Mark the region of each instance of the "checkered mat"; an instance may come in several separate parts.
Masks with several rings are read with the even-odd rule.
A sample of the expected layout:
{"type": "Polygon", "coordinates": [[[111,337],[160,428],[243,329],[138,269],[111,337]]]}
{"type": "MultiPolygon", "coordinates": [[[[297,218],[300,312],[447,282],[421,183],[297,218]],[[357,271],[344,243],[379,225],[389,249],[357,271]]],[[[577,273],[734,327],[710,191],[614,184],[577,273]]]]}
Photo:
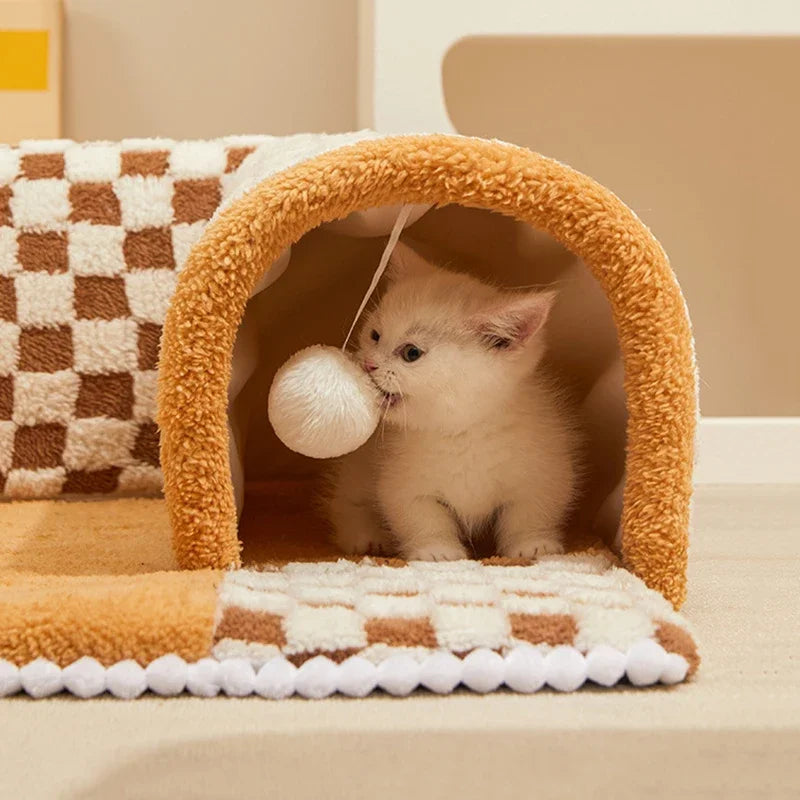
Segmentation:
{"type": "MultiPolygon", "coordinates": [[[[213,695],[322,698],[337,692],[360,698],[378,688],[401,697],[421,687],[445,695],[460,686],[483,693],[503,687],[528,694],[545,687],[572,692],[588,682],[608,688],[626,682],[637,687],[678,684],[694,674],[700,661],[690,628],[663,597],[614,562],[606,552],[544,557],[535,563],[498,559],[437,563],[405,563],[387,559],[309,563],[295,562],[262,570],[237,570],[214,576],[201,572],[171,573],[182,589],[165,597],[170,620],[163,632],[175,650],[165,653],[152,637],[132,641],[136,654],[109,646],[109,624],[96,628],[101,638],[93,647],[91,624],[77,649],[68,636],[34,660],[36,636],[19,637],[13,621],[0,616],[0,697],[22,691],[37,699],[65,690],[85,699],[105,693],[130,700],[149,690],[167,697],[186,692],[206,697],[213,695]]],[[[160,593],[148,575],[147,601],[136,607],[163,610],[152,598],[160,593]]],[[[131,608],[123,619],[142,622],[131,608]]],[[[81,613],[92,607],[83,597],[81,613]]]]}
{"type": "Polygon", "coordinates": [[[155,410],[156,368],[161,327],[180,270],[191,247],[219,205],[240,164],[266,137],[252,136],[207,141],[125,140],[120,143],[77,144],[67,141],[22,143],[18,148],[0,147],[0,495],[13,498],[42,498],[66,494],[111,493],[154,494],[161,489],[155,410]]]}
{"type": "Polygon", "coordinates": [[[319,655],[338,663],[357,655],[378,664],[401,654],[419,661],[436,652],[447,651],[463,657],[477,649],[489,649],[505,655],[520,646],[534,647],[543,655],[560,646],[586,655],[600,646],[624,653],[647,639],[684,658],[691,675],[700,659],[685,620],[658,594],[603,553],[543,557],[535,563],[496,558],[483,561],[415,562],[364,559],[360,562],[294,563],[261,571],[243,570],[227,572],[220,587],[213,654],[217,659],[244,658],[257,666],[281,656],[298,666],[319,655]]]}

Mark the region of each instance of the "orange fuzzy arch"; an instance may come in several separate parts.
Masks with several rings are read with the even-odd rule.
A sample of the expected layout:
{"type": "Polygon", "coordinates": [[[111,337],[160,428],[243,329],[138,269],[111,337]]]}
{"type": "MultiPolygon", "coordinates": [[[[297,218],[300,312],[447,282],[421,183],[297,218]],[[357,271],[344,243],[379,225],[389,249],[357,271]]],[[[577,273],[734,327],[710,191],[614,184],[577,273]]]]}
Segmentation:
{"type": "Polygon", "coordinates": [[[623,356],[629,415],[627,469],[622,526],[623,564],[679,607],[685,598],[689,515],[696,409],[696,393],[692,337],[682,295],[662,249],[650,232],[618,198],[591,179],[553,160],[509,144],[452,136],[397,136],[362,142],[313,158],[267,179],[228,208],[209,227],[188,258],[165,321],[159,377],[159,421],[161,428],[161,461],[177,559],[182,568],[224,568],[239,564],[239,542],[228,456],[227,395],[235,336],[252,288],[283,250],[314,227],[363,209],[405,203],[457,204],[499,212],[545,231],[582,258],[608,296],[623,356]]]}

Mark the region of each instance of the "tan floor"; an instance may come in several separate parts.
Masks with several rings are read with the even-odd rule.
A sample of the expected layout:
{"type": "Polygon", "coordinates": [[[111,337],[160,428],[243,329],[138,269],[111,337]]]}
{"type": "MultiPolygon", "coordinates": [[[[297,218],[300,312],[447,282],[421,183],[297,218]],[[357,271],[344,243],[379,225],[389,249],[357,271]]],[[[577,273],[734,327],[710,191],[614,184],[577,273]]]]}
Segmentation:
{"type": "Polygon", "coordinates": [[[800,797],[800,625],[800,487],[706,487],[698,491],[690,569],[690,597],[684,611],[695,626],[704,661],[696,682],[672,690],[584,691],[571,695],[543,693],[530,697],[502,694],[440,698],[424,694],[408,699],[289,701],[171,699],[77,701],[67,698],[33,701],[20,698],[1,702],[0,797],[51,798],[321,798],[513,798],[800,797]]]}

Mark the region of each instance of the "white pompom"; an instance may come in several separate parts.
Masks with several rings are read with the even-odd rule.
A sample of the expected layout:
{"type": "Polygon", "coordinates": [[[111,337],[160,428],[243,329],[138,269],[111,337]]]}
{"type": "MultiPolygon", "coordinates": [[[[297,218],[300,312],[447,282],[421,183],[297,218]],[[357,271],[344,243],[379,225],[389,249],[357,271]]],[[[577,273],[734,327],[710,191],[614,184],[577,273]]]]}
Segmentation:
{"type": "Polygon", "coordinates": [[[420,682],[421,668],[417,661],[407,655],[392,655],[380,663],[377,670],[378,684],[383,690],[394,696],[406,696],[416,689],[420,682]]]}
{"type": "Polygon", "coordinates": [[[682,682],[687,676],[689,665],[685,658],[676,653],[667,653],[664,668],[661,673],[660,678],[660,682],[667,685],[671,685],[682,682]]]}
{"type": "Polygon", "coordinates": [[[72,663],[63,670],[62,675],[64,688],[74,695],[86,699],[102,694],[106,688],[106,670],[96,659],[85,656],[72,663]]]}
{"type": "Polygon", "coordinates": [[[203,697],[215,697],[221,689],[220,670],[219,662],[215,659],[209,658],[203,658],[198,661],[188,665],[186,685],[187,690],[193,695],[203,697]]]}
{"type": "Polygon", "coordinates": [[[635,686],[645,686],[657,683],[666,665],[667,654],[661,645],[649,639],[645,639],[634,644],[628,649],[626,670],[629,681],[635,686]]]}
{"type": "Polygon", "coordinates": [[[20,671],[17,666],[6,660],[0,659],[0,697],[10,696],[20,691],[22,686],[20,676],[20,671]]]}
{"type": "Polygon", "coordinates": [[[106,672],[106,687],[111,694],[121,699],[134,699],[140,696],[147,688],[147,680],[144,669],[134,660],[129,659],[113,664],[106,672]]]}
{"type": "Polygon", "coordinates": [[[572,647],[562,645],[554,648],[545,658],[545,663],[547,682],[551,687],[559,691],[568,692],[576,690],[585,682],[587,675],[586,661],[582,654],[572,647]]]}
{"type": "Polygon", "coordinates": [[[538,650],[527,644],[519,644],[508,654],[505,660],[505,674],[504,681],[507,686],[514,691],[522,693],[532,693],[538,691],[545,684],[546,674],[544,658],[538,650]]]}
{"type": "Polygon", "coordinates": [[[44,658],[39,658],[23,666],[20,670],[20,676],[22,687],[27,694],[36,699],[46,697],[59,692],[63,689],[62,670],[55,664],[44,658]]]}
{"type": "Polygon", "coordinates": [[[246,658],[233,658],[224,660],[220,664],[220,680],[221,686],[226,695],[234,697],[243,697],[252,694],[255,688],[256,674],[251,664],[246,658]]]}
{"type": "Polygon", "coordinates": [[[480,693],[487,693],[496,690],[504,680],[505,664],[501,655],[487,648],[479,648],[469,653],[464,659],[462,681],[467,686],[474,691],[480,693]]]}
{"type": "Polygon", "coordinates": [[[344,661],[339,665],[338,688],[342,694],[352,697],[365,697],[375,689],[378,681],[377,668],[373,663],[360,656],[352,656],[344,661]]]}
{"type": "Polygon", "coordinates": [[[338,665],[328,658],[320,655],[305,661],[297,671],[296,682],[296,690],[301,696],[312,699],[321,699],[329,696],[337,690],[338,680],[338,665]]]}
{"type": "Polygon", "coordinates": [[[421,665],[420,676],[420,683],[429,690],[441,694],[447,694],[451,692],[461,683],[463,668],[463,661],[448,651],[439,651],[427,657],[421,665]]]}
{"type": "Polygon", "coordinates": [[[145,670],[148,686],[152,692],[162,696],[174,696],[182,693],[185,689],[188,673],[187,665],[183,658],[175,654],[167,654],[152,661],[145,670]]]}
{"type": "Polygon", "coordinates": [[[376,429],[379,421],[379,399],[377,391],[365,373],[352,359],[336,348],[316,345],[296,353],[276,373],[269,393],[268,416],[277,436],[289,449],[307,456],[320,459],[338,457],[353,451],[365,443],[376,429]]]}
{"type": "Polygon", "coordinates": [[[625,674],[627,658],[624,653],[608,645],[601,644],[592,648],[586,657],[588,679],[600,685],[607,687],[617,684],[625,674]]]}
{"type": "Polygon", "coordinates": [[[282,656],[278,656],[265,663],[257,673],[254,690],[263,697],[271,699],[282,699],[290,696],[294,693],[297,669],[294,665],[282,656]]]}

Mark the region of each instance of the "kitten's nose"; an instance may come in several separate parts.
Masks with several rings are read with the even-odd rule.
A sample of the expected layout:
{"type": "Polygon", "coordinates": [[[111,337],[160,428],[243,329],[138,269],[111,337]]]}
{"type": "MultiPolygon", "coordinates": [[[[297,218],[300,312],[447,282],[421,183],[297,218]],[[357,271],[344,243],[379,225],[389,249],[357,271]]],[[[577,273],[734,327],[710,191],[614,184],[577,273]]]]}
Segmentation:
{"type": "Polygon", "coordinates": [[[379,367],[368,359],[363,361],[363,367],[365,371],[369,373],[374,371],[379,367]]]}

